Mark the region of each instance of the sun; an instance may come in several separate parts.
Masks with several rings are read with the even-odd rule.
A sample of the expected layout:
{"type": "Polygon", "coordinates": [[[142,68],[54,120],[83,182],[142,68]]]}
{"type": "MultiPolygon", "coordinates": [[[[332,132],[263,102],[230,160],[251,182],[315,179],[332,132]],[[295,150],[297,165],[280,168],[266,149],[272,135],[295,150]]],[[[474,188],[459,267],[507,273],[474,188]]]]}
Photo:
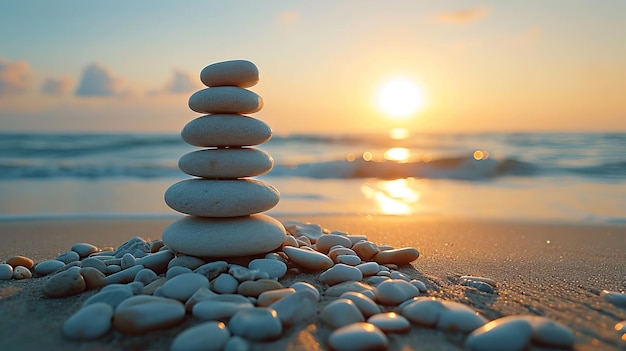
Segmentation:
{"type": "Polygon", "coordinates": [[[401,119],[409,117],[423,107],[424,103],[424,95],[422,90],[415,83],[408,79],[399,78],[386,82],[380,89],[377,96],[378,105],[389,117],[401,119]]]}

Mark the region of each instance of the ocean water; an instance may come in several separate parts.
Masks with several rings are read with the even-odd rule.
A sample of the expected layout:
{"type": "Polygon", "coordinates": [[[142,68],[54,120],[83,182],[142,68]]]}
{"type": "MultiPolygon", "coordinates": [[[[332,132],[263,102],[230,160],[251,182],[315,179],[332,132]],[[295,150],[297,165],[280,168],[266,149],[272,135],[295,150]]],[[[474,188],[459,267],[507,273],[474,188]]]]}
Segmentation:
{"type": "MultiPolygon", "coordinates": [[[[258,178],[275,185],[281,193],[281,203],[268,213],[274,215],[396,215],[407,216],[436,215],[488,219],[508,219],[528,221],[566,221],[626,223],[626,133],[512,133],[424,134],[396,130],[389,133],[358,135],[274,135],[270,141],[258,147],[273,155],[275,165],[271,172],[258,178]]],[[[64,217],[114,217],[145,216],[166,217],[180,215],[165,205],[162,195],[171,184],[190,177],[177,169],[178,158],[187,152],[198,149],[184,143],[178,134],[56,134],[0,133],[0,219],[64,217]]]]}

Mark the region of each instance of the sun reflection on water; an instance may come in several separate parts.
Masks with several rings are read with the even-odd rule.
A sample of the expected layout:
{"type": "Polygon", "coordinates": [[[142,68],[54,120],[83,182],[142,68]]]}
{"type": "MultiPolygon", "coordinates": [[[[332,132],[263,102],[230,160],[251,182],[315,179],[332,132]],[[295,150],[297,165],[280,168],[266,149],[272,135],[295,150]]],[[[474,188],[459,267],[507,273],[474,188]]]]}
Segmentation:
{"type": "Polygon", "coordinates": [[[401,215],[407,215],[413,213],[413,205],[419,201],[420,197],[420,193],[412,187],[411,179],[398,179],[394,180],[377,182],[375,186],[363,185],[360,190],[367,199],[373,200],[380,209],[382,213],[386,214],[401,215]]]}
{"type": "Polygon", "coordinates": [[[385,159],[390,161],[403,162],[407,162],[409,159],[411,155],[409,149],[401,147],[395,147],[389,149],[385,151],[384,156],[385,159]]]}

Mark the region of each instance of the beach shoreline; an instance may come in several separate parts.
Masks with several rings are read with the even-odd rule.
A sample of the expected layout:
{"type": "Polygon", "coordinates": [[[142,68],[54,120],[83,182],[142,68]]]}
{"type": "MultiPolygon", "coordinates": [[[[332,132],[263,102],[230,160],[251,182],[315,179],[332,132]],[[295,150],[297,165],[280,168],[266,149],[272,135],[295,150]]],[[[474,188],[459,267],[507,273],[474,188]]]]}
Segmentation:
{"type": "MultiPolygon", "coordinates": [[[[554,222],[491,221],[433,216],[280,216],[279,220],[310,221],[328,229],[365,235],[373,242],[398,247],[412,246],[420,250],[420,258],[400,270],[413,278],[423,280],[429,288],[429,295],[470,305],[489,319],[512,314],[529,314],[544,315],[570,327],[576,334],[576,350],[621,350],[626,346],[612,326],[626,318],[626,310],[604,301],[599,295],[600,290],[623,291],[626,287],[626,226],[590,223],[554,222]],[[458,284],[461,275],[482,276],[497,280],[496,294],[486,294],[458,284]]],[[[138,337],[127,337],[113,331],[97,341],[80,343],[64,340],[60,333],[60,326],[92,292],[61,299],[46,299],[40,290],[46,277],[20,281],[0,281],[0,301],[3,310],[0,349],[56,349],[101,350],[141,349],[150,350],[167,349],[174,335],[194,321],[168,331],[151,333],[138,337]]],[[[116,247],[134,236],[158,240],[163,229],[176,219],[170,218],[146,218],[86,219],[53,219],[0,221],[0,260],[16,255],[27,256],[38,262],[55,257],[75,243],[88,242],[100,247],[116,247]]],[[[413,326],[410,333],[390,336],[390,350],[432,349],[461,350],[463,336],[413,326]]],[[[326,349],[325,338],[329,332],[323,325],[311,325],[303,331],[292,330],[272,344],[254,345],[253,350],[271,346],[275,349],[326,349]]],[[[317,279],[310,275],[301,274],[284,278],[288,281],[317,279]]]]}

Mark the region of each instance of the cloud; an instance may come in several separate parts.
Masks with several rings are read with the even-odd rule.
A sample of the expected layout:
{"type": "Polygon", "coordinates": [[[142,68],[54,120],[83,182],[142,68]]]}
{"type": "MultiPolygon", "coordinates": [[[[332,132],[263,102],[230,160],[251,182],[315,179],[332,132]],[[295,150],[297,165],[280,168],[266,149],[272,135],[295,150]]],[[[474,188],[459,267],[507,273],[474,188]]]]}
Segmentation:
{"type": "Polygon", "coordinates": [[[71,91],[71,86],[73,82],[72,78],[68,76],[64,76],[59,78],[54,77],[50,77],[46,79],[43,83],[41,87],[41,93],[47,95],[62,95],[71,91]]]}
{"type": "Polygon", "coordinates": [[[163,94],[176,94],[185,93],[197,90],[200,87],[199,80],[193,76],[185,72],[178,70],[174,70],[172,78],[166,82],[165,86],[161,89],[156,89],[148,91],[146,95],[153,96],[163,94]]]}
{"type": "Polygon", "coordinates": [[[184,93],[198,89],[198,84],[194,78],[189,74],[178,70],[174,70],[174,75],[172,79],[166,84],[165,90],[166,92],[175,94],[180,93],[184,93]]]}
{"type": "Polygon", "coordinates": [[[435,15],[435,19],[440,22],[446,23],[459,24],[466,24],[478,21],[485,17],[491,12],[491,8],[486,6],[471,8],[460,10],[455,11],[441,12],[435,15]]]}
{"type": "Polygon", "coordinates": [[[92,97],[99,96],[114,96],[119,94],[119,86],[120,81],[114,77],[108,68],[98,64],[91,64],[84,69],[78,87],[74,93],[78,96],[92,97]]]}
{"type": "Polygon", "coordinates": [[[32,82],[33,78],[30,68],[27,62],[23,61],[16,61],[12,62],[2,58],[0,58],[0,97],[5,95],[14,94],[19,94],[25,92],[32,82]]]}

